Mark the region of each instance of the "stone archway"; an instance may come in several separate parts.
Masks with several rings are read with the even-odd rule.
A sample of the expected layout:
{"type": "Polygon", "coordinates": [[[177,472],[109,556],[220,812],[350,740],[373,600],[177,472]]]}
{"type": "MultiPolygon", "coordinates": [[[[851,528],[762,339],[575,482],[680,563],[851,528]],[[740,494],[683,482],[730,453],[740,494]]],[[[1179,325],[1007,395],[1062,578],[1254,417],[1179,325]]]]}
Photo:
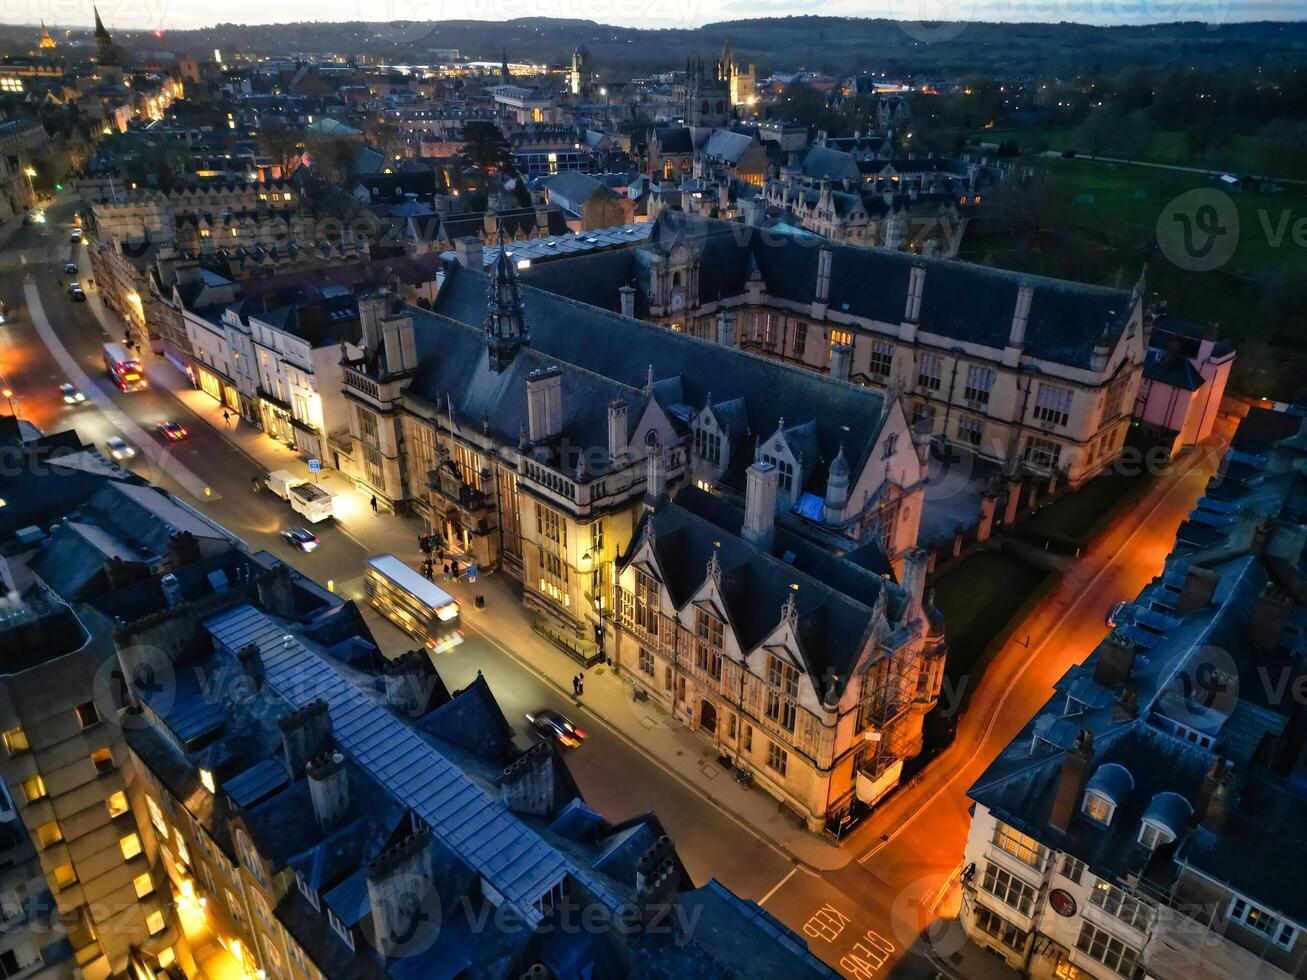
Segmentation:
{"type": "Polygon", "coordinates": [[[717,724],[717,718],[715,706],[711,701],[705,698],[701,700],[699,723],[700,730],[711,735],[715,735],[717,724]]]}

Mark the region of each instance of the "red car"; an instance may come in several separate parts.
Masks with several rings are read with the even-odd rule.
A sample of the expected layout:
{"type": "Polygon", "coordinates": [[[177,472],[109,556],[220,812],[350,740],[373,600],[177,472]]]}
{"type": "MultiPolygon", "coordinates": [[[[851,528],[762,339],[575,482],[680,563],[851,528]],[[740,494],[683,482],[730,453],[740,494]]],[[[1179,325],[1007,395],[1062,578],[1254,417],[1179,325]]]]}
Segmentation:
{"type": "Polygon", "coordinates": [[[178,423],[169,420],[161,421],[157,424],[158,431],[164,435],[169,441],[180,441],[188,438],[188,430],[178,423]]]}
{"type": "Polygon", "coordinates": [[[544,708],[533,714],[529,713],[525,716],[540,737],[546,739],[553,739],[566,748],[578,748],[586,737],[585,732],[560,713],[552,709],[544,708]]]}

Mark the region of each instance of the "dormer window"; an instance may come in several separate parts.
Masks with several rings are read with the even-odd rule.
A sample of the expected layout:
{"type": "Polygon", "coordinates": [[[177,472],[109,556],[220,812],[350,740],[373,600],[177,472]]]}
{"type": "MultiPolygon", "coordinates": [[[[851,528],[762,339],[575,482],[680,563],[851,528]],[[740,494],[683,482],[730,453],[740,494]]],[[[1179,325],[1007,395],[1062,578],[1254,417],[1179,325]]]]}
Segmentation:
{"type": "Polygon", "coordinates": [[[1137,841],[1151,851],[1174,840],[1173,834],[1166,828],[1148,821],[1142,821],[1137,841]]]}
{"type": "Polygon", "coordinates": [[[348,926],[341,920],[336,915],[332,909],[328,908],[327,913],[330,925],[343,942],[349,947],[351,951],[355,948],[352,932],[348,926]]]}
{"type": "Polygon", "coordinates": [[[898,436],[897,433],[888,434],[884,442],[883,455],[883,459],[888,459],[896,453],[898,436]]]}
{"type": "Polygon", "coordinates": [[[320,909],[319,897],[317,893],[309,884],[302,874],[296,872],[296,880],[299,891],[308,902],[316,909],[320,909]]]}
{"type": "Polygon", "coordinates": [[[1115,804],[1106,797],[1092,791],[1086,792],[1082,807],[1082,813],[1096,822],[1105,825],[1110,825],[1115,809],[1115,804]]]}

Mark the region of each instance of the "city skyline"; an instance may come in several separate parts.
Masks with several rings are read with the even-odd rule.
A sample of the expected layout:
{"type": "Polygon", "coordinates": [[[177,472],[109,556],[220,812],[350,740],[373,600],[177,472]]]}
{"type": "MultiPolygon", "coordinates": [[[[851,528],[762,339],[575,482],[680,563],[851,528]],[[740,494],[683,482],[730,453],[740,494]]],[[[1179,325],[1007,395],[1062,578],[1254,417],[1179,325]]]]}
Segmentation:
{"type": "MultiPolygon", "coordinates": [[[[112,1],[99,5],[100,15],[109,28],[124,31],[157,30],[200,30],[224,24],[367,23],[466,21],[491,22],[535,18],[575,20],[601,27],[656,29],[692,29],[734,22],[795,16],[818,16],[892,20],[901,22],[1070,23],[1094,26],[1134,26],[1195,21],[1216,27],[1223,23],[1267,21],[1294,22],[1307,18],[1307,2],[1299,0],[1155,0],[1103,4],[1094,0],[809,0],[781,3],[776,0],[730,0],[716,5],[692,0],[660,0],[637,4],[619,0],[604,0],[583,4],[570,0],[544,0],[531,4],[510,0],[469,5],[443,0],[387,0],[379,4],[364,4],[356,0],[287,3],[273,10],[249,0],[226,4],[227,16],[214,20],[206,7],[158,0],[146,3],[112,1]]],[[[0,14],[0,23],[13,27],[44,23],[54,29],[90,29],[94,22],[90,7],[74,10],[71,5],[40,3],[20,13],[13,7],[0,14]]]]}

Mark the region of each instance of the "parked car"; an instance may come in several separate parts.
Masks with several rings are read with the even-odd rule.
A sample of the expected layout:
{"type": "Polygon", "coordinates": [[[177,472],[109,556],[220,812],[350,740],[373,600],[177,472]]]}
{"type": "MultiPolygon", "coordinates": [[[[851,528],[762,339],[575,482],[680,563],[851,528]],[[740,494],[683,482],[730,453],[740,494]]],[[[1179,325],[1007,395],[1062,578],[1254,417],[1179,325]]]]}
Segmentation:
{"type": "Polygon", "coordinates": [[[305,553],[310,553],[316,550],[320,544],[320,539],[306,528],[289,528],[281,532],[281,536],[292,546],[305,553]]]}
{"type": "Polygon", "coordinates": [[[115,460],[122,461],[128,460],[132,458],[136,455],[136,451],[121,436],[111,436],[106,442],[111,458],[115,460]]]}
{"type": "Polygon", "coordinates": [[[565,748],[576,748],[583,742],[586,736],[583,730],[576,726],[562,714],[552,709],[544,708],[534,713],[527,713],[525,717],[542,738],[553,739],[565,748]]]}
{"type": "Polygon", "coordinates": [[[78,267],[76,263],[70,261],[65,263],[64,268],[64,273],[76,274],[78,270],[78,267]]]}
{"type": "Polygon", "coordinates": [[[74,405],[85,401],[86,396],[81,392],[71,383],[64,383],[59,387],[64,403],[70,405],[74,405]]]}
{"type": "Polygon", "coordinates": [[[82,239],[82,230],[79,228],[74,228],[70,234],[70,242],[76,243],[80,243],[82,239]]]}
{"type": "Polygon", "coordinates": [[[1121,616],[1128,602],[1122,601],[1116,603],[1109,611],[1105,619],[1106,626],[1109,628],[1115,628],[1120,620],[1121,616]]]}
{"type": "Polygon", "coordinates": [[[185,427],[175,421],[167,420],[162,420],[157,423],[156,427],[161,434],[171,441],[180,441],[187,438],[189,433],[185,427]]]}
{"type": "Polygon", "coordinates": [[[84,301],[86,297],[83,289],[79,282],[71,282],[68,287],[70,298],[75,301],[84,301]]]}

